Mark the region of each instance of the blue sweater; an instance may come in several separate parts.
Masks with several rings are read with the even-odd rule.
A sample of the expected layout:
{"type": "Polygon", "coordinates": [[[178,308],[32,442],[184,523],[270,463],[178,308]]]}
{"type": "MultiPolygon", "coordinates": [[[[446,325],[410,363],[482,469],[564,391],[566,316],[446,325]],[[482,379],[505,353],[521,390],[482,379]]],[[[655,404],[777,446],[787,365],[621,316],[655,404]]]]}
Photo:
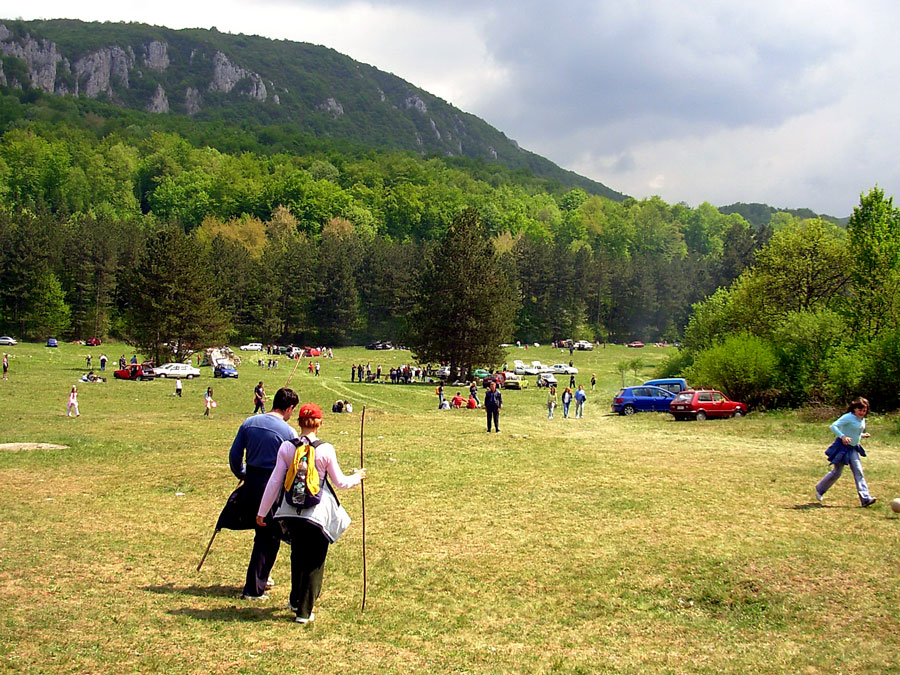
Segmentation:
{"type": "Polygon", "coordinates": [[[229,453],[229,464],[234,475],[239,479],[245,479],[247,468],[254,468],[272,470],[276,464],[278,448],[284,441],[298,437],[297,432],[280,417],[273,414],[265,414],[251,416],[243,422],[236,435],[229,453]],[[246,450],[246,469],[243,465],[244,449],[246,450]]]}
{"type": "Polygon", "coordinates": [[[864,432],[866,427],[865,418],[860,418],[852,412],[848,412],[843,415],[829,427],[838,439],[844,436],[848,436],[851,440],[851,446],[859,445],[862,433],[864,432]]]}

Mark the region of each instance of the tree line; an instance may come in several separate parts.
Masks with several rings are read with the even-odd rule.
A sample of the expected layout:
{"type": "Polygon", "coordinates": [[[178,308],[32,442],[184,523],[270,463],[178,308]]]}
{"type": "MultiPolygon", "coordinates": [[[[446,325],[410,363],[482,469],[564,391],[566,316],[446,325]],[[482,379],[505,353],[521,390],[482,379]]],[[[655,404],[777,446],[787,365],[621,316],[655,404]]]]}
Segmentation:
{"type": "Polygon", "coordinates": [[[387,151],[350,156],[337,151],[302,154],[229,153],[198,145],[177,134],[131,129],[92,133],[76,126],[36,122],[16,125],[0,137],[0,330],[34,338],[112,336],[138,341],[151,323],[195,305],[216,319],[212,334],[229,339],[289,340],[344,344],[405,337],[429,260],[455,218],[471,209],[495,251],[516,302],[509,340],[538,341],[569,337],[622,341],[633,339],[678,339],[694,304],[737,278],[772,234],[770,227],[751,227],[739,214],[723,215],[711,205],[670,205],[657,198],[616,202],[498,167],[387,151]],[[176,287],[181,294],[180,305],[170,299],[176,287]]]}

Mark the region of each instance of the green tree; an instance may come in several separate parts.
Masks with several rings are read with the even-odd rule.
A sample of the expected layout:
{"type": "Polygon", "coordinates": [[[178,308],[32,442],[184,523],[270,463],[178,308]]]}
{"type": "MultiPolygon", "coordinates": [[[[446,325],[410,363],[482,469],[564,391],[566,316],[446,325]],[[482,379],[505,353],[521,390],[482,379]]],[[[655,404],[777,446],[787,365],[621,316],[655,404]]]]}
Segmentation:
{"type": "Polygon", "coordinates": [[[868,340],[874,338],[884,325],[892,295],[886,292],[896,271],[900,265],[900,211],[893,204],[893,198],[885,198],[883,190],[875,187],[866,195],[861,195],[859,207],[855,207],[848,224],[849,241],[852,258],[851,276],[853,300],[850,304],[850,314],[853,326],[861,339],[868,340]]]}
{"type": "Polygon", "coordinates": [[[512,338],[517,303],[511,284],[504,271],[493,243],[487,236],[475,209],[467,209],[455,219],[429,258],[421,282],[407,342],[419,362],[447,362],[453,374],[456,368],[467,372],[474,366],[496,366],[503,361],[506,352],[498,345],[512,338]]]}
{"type": "Polygon", "coordinates": [[[33,297],[26,324],[28,334],[34,337],[61,336],[69,331],[71,312],[65,301],[65,293],[57,277],[51,272],[47,272],[39,280],[33,297]]]}
{"type": "Polygon", "coordinates": [[[153,354],[158,364],[163,356],[178,361],[184,360],[191,352],[223,341],[229,328],[229,319],[217,302],[211,273],[203,262],[202,252],[196,241],[176,227],[166,227],[151,235],[129,283],[127,325],[129,341],[147,354],[153,354]]]}

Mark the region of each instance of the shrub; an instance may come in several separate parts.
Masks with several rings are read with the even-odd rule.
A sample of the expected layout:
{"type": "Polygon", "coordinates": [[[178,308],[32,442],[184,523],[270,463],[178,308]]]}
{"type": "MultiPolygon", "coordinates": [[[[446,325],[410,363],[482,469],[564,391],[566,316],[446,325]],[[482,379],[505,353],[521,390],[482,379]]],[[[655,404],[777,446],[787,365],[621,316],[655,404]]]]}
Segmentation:
{"type": "Polygon", "coordinates": [[[769,397],[768,392],[777,363],[773,347],[765,340],[746,334],[729,336],[722,343],[704,351],[696,356],[693,364],[686,373],[691,382],[698,386],[713,387],[721,390],[730,397],[750,403],[758,402],[769,397]]]}

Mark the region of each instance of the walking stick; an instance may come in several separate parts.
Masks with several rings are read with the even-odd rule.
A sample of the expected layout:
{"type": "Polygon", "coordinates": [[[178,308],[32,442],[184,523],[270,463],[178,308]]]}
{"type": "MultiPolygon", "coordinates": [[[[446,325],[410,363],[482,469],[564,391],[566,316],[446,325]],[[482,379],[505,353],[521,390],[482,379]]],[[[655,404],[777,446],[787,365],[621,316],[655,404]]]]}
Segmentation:
{"type": "Polygon", "coordinates": [[[299,364],[301,359],[297,358],[295,358],[295,364],[284,386],[285,386],[285,389],[289,384],[293,376],[296,369],[299,364]]]}
{"type": "Polygon", "coordinates": [[[206,559],[211,548],[213,542],[216,536],[220,530],[219,529],[215,529],[204,554],[203,555],[197,567],[197,571],[199,572],[202,566],[206,559]]]}
{"type": "MultiPolygon", "coordinates": [[[[364,612],[366,600],[367,580],[366,549],[366,532],[365,509],[364,486],[365,480],[360,482],[361,492],[362,530],[362,549],[363,571],[363,592],[362,597],[361,612],[364,612]]],[[[366,406],[364,405],[362,410],[361,421],[360,444],[360,468],[364,468],[364,455],[363,451],[364,443],[364,427],[366,406]]]]}

